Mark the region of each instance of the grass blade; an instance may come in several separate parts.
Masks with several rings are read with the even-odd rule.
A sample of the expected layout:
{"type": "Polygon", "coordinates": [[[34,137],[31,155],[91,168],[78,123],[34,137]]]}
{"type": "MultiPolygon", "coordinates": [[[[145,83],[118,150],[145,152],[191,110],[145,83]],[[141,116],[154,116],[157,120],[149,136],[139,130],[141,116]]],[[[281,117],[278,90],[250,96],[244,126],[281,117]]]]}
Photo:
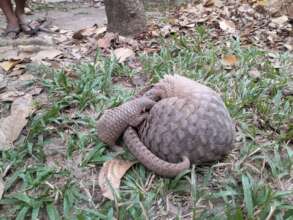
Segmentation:
{"type": "Polygon", "coordinates": [[[30,208],[31,207],[25,206],[25,208],[24,206],[18,214],[16,218],[16,220],[24,220],[30,208]]]}
{"type": "Polygon", "coordinates": [[[248,216],[249,219],[253,219],[253,202],[252,198],[251,187],[248,177],[244,175],[242,175],[242,181],[244,197],[244,201],[248,216]]]}
{"type": "Polygon", "coordinates": [[[46,207],[47,209],[48,216],[50,220],[59,220],[61,219],[57,209],[56,208],[52,203],[46,205],[48,206],[46,207]]]}

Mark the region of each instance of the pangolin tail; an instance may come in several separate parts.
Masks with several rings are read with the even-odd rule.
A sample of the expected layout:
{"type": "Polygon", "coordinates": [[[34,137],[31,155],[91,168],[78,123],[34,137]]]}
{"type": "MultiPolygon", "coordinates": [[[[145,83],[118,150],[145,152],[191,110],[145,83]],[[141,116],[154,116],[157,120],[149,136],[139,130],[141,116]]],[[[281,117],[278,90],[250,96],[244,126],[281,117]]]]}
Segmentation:
{"type": "Polygon", "coordinates": [[[149,150],[140,140],[138,136],[136,131],[131,127],[128,127],[124,134],[123,139],[129,150],[136,158],[139,162],[140,162],[147,168],[157,174],[161,176],[169,177],[173,177],[177,175],[181,172],[189,168],[190,166],[190,161],[188,157],[184,156],[182,157],[183,161],[178,163],[171,163],[163,160],[158,157],[149,150]]]}

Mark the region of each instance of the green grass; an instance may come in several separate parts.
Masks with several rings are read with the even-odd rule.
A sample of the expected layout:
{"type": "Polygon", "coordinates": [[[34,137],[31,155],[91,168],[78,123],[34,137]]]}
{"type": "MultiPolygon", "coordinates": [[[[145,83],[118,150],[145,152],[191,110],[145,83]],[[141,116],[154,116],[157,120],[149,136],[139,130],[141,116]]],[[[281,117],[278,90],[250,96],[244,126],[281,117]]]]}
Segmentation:
{"type": "MultiPolygon", "coordinates": [[[[167,73],[178,73],[210,86],[221,94],[237,126],[237,140],[233,152],[223,161],[212,166],[194,167],[176,178],[168,179],[155,176],[139,164],[131,168],[123,179],[120,192],[114,202],[101,198],[98,187],[92,188],[98,182],[83,181],[88,175],[97,180],[97,170],[105,161],[118,156],[110,152],[107,147],[97,139],[95,129],[95,122],[100,113],[105,109],[116,106],[130,98],[135,93],[119,84],[113,84],[112,79],[119,76],[131,77],[137,73],[126,66],[119,64],[113,57],[104,58],[98,52],[94,63],[73,66],[70,72],[63,70],[53,71],[44,67],[38,67],[35,71],[41,73],[42,83],[49,98],[48,104],[44,105],[36,101],[37,112],[32,116],[24,132],[25,137],[15,149],[0,153],[0,172],[7,170],[4,198],[0,201],[0,219],[41,219],[42,214],[52,219],[128,219],[225,219],[229,220],[256,219],[293,219],[293,169],[292,126],[293,104],[292,96],[283,96],[282,91],[290,80],[290,69],[293,64],[293,55],[289,53],[281,53],[272,61],[267,52],[254,48],[242,48],[238,40],[231,40],[216,46],[209,38],[209,34],[204,27],[198,27],[191,37],[173,35],[172,39],[161,41],[162,48],[160,52],[149,55],[139,55],[143,68],[143,72],[149,76],[151,82],[156,82],[167,73]],[[66,147],[65,154],[61,161],[57,157],[49,158],[45,148],[52,142],[52,137],[60,139],[66,147]],[[221,57],[226,54],[234,54],[240,61],[230,70],[225,69],[221,62],[221,57]],[[248,73],[251,68],[257,68],[261,73],[260,79],[253,79],[248,73]],[[55,160],[61,162],[61,166],[50,166],[46,161],[55,160]],[[276,60],[280,63],[281,68],[273,67],[276,60]],[[71,161],[77,168],[68,165],[71,161]],[[172,203],[173,210],[169,208],[172,203]]],[[[125,152],[121,157],[130,158],[129,153],[125,152]]]]}

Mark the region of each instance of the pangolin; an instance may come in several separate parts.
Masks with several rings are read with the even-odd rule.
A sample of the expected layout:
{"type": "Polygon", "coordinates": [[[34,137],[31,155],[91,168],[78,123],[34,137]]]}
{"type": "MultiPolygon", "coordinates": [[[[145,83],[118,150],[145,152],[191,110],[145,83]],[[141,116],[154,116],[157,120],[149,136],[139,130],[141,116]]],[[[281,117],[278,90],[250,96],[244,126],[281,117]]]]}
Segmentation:
{"type": "Polygon", "coordinates": [[[126,127],[128,127],[124,133],[123,140],[132,154],[145,166],[157,174],[164,176],[172,177],[189,168],[190,163],[199,164],[220,159],[232,149],[234,137],[234,126],[230,116],[221,98],[215,91],[208,87],[182,76],[176,75],[167,75],[142,96],[159,102],[152,105],[148,114],[143,114],[144,119],[138,121],[142,124],[126,122],[131,115],[126,109],[133,107],[132,102],[137,103],[140,98],[135,99],[111,110],[111,114],[102,117],[101,121],[97,123],[101,126],[98,130],[99,136],[108,137],[109,134],[111,138],[100,138],[105,142],[111,145],[115,143],[112,141],[118,138],[126,127]],[[120,121],[115,118],[123,117],[126,120],[120,121]]]}
{"type": "Polygon", "coordinates": [[[163,79],[156,84],[144,96],[155,100],[159,100],[151,109],[148,115],[142,124],[137,128],[138,134],[132,129],[130,133],[128,129],[124,134],[124,140],[130,151],[148,168],[159,175],[166,176],[173,176],[184,170],[174,170],[173,165],[184,159],[188,158],[192,164],[201,164],[220,159],[232,149],[234,137],[234,124],[220,96],[215,91],[208,87],[185,77],[177,75],[166,75],[163,79]],[[155,159],[151,161],[142,160],[145,149],[146,148],[160,160],[155,159]],[[132,149],[138,149],[135,145],[139,145],[142,150],[138,151],[132,149]]]}

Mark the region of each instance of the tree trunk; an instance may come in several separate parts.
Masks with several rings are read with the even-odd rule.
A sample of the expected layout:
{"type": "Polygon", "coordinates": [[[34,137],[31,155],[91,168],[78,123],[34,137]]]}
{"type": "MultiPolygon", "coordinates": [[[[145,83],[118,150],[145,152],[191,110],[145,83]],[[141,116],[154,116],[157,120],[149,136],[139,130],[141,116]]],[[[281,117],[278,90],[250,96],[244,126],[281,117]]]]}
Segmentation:
{"type": "Polygon", "coordinates": [[[144,11],[144,7],[141,0],[104,0],[105,5],[107,18],[108,22],[107,29],[110,32],[114,32],[118,33],[122,35],[132,35],[140,33],[146,30],[146,19],[144,11]]]}

